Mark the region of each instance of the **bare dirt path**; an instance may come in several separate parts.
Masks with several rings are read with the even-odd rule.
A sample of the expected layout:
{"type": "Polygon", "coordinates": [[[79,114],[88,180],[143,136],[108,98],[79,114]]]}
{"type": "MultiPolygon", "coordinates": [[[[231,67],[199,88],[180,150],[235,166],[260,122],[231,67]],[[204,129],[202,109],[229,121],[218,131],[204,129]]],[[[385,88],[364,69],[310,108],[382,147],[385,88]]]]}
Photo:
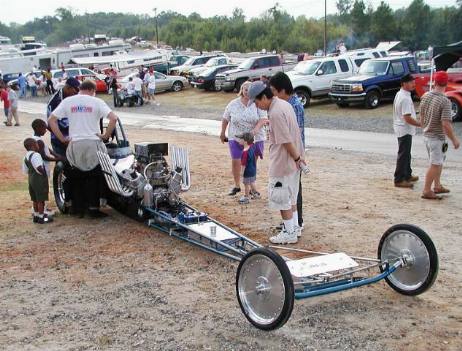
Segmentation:
{"type": "MultiPolygon", "coordinates": [[[[436,203],[420,200],[421,180],[415,190],[396,189],[391,185],[395,159],[390,157],[320,149],[311,149],[308,156],[313,173],[303,179],[306,228],[297,247],[324,250],[340,250],[351,254],[375,257],[380,236],[392,224],[404,222],[420,225],[433,237],[440,256],[440,274],[433,288],[421,296],[412,298],[398,295],[383,282],[368,287],[296,303],[291,319],[282,329],[268,333],[257,330],[249,324],[241,313],[235,295],[235,263],[159,233],[108,209],[110,217],[103,220],[78,219],[61,215],[49,226],[34,225],[30,219],[30,205],[24,176],[19,172],[23,153],[22,140],[30,134],[31,115],[23,115],[23,126],[16,128],[0,128],[1,147],[0,155],[0,349],[5,350],[361,350],[460,350],[462,343],[461,255],[462,239],[462,200],[461,165],[449,162],[443,174],[444,184],[453,191],[442,201],[436,203]]],[[[278,215],[266,209],[266,196],[245,206],[237,205],[237,198],[225,196],[230,184],[228,152],[214,137],[193,134],[129,128],[127,132],[132,144],[137,141],[160,141],[190,146],[193,188],[183,196],[190,203],[259,242],[266,243],[271,227],[278,223],[278,215]]],[[[265,190],[267,159],[259,164],[258,186],[265,190]]],[[[422,176],[427,162],[418,159],[414,164],[415,174],[422,176]]]]}

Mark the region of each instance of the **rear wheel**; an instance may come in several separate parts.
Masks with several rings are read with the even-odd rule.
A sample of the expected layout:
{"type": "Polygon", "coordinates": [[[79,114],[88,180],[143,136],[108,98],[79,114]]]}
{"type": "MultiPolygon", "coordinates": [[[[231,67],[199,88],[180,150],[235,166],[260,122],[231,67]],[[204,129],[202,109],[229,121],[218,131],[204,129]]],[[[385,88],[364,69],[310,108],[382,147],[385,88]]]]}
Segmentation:
{"type": "Polygon", "coordinates": [[[57,162],[54,168],[53,175],[53,191],[56,204],[57,207],[61,213],[67,213],[69,209],[65,203],[66,201],[64,189],[64,185],[66,178],[64,171],[64,162],[57,162]]]}
{"type": "Polygon", "coordinates": [[[263,330],[273,330],[283,326],[289,319],[293,309],[294,299],[294,287],[292,277],[288,267],[282,257],[273,251],[265,248],[259,248],[250,252],[241,259],[237,272],[236,279],[236,292],[239,304],[243,313],[250,322],[256,327],[263,330]]]}
{"type": "MultiPolygon", "coordinates": [[[[391,265],[398,259],[403,259],[404,263],[399,267],[384,280],[396,291],[402,294],[412,296],[421,294],[430,288],[436,279],[438,271],[438,257],[436,249],[430,237],[421,229],[415,226],[406,224],[400,224],[392,227],[383,234],[378,247],[378,259],[382,262],[388,261],[391,265]]],[[[382,272],[384,267],[381,267],[382,272]]]]}
{"type": "Polygon", "coordinates": [[[379,106],[380,102],[380,93],[376,90],[370,90],[366,95],[365,102],[365,106],[370,109],[373,109],[379,106]]]}
{"type": "Polygon", "coordinates": [[[307,90],[301,89],[295,89],[295,92],[301,103],[305,108],[309,106],[311,97],[309,92],[307,90]]]}
{"type": "Polygon", "coordinates": [[[451,118],[453,122],[462,120],[462,111],[461,106],[458,101],[453,98],[450,97],[449,99],[451,103],[451,118]]]}
{"type": "Polygon", "coordinates": [[[182,90],[183,88],[183,83],[180,81],[175,81],[172,86],[172,90],[175,92],[178,92],[182,90]]]}
{"type": "Polygon", "coordinates": [[[235,88],[237,92],[239,92],[243,83],[247,80],[245,79],[238,79],[235,83],[235,88]]]}

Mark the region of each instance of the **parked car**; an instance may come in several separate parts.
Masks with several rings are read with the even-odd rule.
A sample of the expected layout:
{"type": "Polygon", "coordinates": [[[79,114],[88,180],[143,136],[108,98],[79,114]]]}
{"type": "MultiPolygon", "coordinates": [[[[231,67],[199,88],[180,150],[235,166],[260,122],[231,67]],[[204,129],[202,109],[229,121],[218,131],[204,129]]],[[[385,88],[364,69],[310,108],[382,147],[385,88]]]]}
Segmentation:
{"type": "Polygon", "coordinates": [[[96,92],[99,93],[107,93],[108,91],[108,87],[106,83],[106,81],[102,80],[94,75],[90,75],[80,76],[81,75],[74,77],[81,81],[88,80],[90,80],[94,82],[96,86],[96,92]]]}
{"type": "MultiPolygon", "coordinates": [[[[65,71],[67,75],[67,78],[81,76],[93,76],[97,77],[102,80],[106,79],[106,74],[100,74],[87,68],[83,67],[77,67],[75,68],[65,68],[64,72],[65,71]]],[[[64,73],[63,73],[62,69],[57,69],[55,70],[51,70],[53,82],[57,82],[58,78],[63,78],[64,73]]]]}
{"type": "Polygon", "coordinates": [[[194,56],[189,58],[183,65],[175,67],[174,68],[170,70],[170,74],[173,75],[179,75],[183,76],[185,75],[193,68],[205,65],[210,59],[219,56],[224,56],[222,55],[205,55],[201,56],[194,56]]]}
{"type": "Polygon", "coordinates": [[[233,69],[237,67],[237,65],[225,64],[227,65],[222,65],[213,67],[209,67],[209,68],[203,71],[197,76],[193,76],[191,83],[195,88],[207,90],[212,90],[219,91],[222,89],[215,85],[215,79],[216,75],[225,71],[233,69]]]}
{"type": "Polygon", "coordinates": [[[287,72],[293,69],[296,65],[296,63],[283,63],[278,55],[266,55],[262,56],[258,56],[252,57],[242,62],[236,69],[227,71],[216,75],[215,85],[220,89],[227,91],[239,90],[241,86],[246,80],[253,79],[258,79],[263,75],[269,77],[280,71],[287,72]]]}
{"type": "Polygon", "coordinates": [[[410,73],[418,73],[418,67],[414,57],[410,56],[400,57],[373,59],[365,61],[361,66],[357,75],[347,78],[335,80],[332,84],[331,91],[328,96],[340,107],[345,107],[352,103],[362,103],[368,108],[375,108],[379,106],[381,101],[385,99],[393,99],[395,95],[400,89],[400,81],[403,76],[410,73]]]}
{"type": "Polygon", "coordinates": [[[333,80],[349,77],[357,72],[358,68],[350,57],[346,56],[338,56],[336,57],[328,57],[299,62],[293,70],[287,73],[292,83],[294,90],[304,107],[308,107],[310,103],[311,98],[319,98],[328,96],[333,80]]]}
{"type": "MultiPolygon", "coordinates": [[[[185,77],[177,76],[165,75],[158,72],[154,72],[156,79],[156,85],[155,92],[166,91],[172,91],[176,92],[181,91],[184,87],[188,85],[188,81],[185,77]]],[[[130,77],[134,78],[138,72],[134,72],[117,81],[121,84],[121,89],[126,88],[130,77]]]]}
{"type": "MultiPolygon", "coordinates": [[[[28,81],[27,83],[27,78],[32,74],[34,74],[37,79],[41,76],[42,72],[43,71],[35,71],[32,73],[33,72],[29,72],[25,73],[26,83],[27,88],[29,88],[28,81]]],[[[9,80],[7,84],[10,86],[15,85],[13,84],[18,84],[18,78],[13,79],[9,80]]],[[[19,73],[18,76],[19,78],[19,73]]]]}
{"type": "Polygon", "coordinates": [[[198,66],[189,70],[189,71],[186,75],[189,81],[191,81],[192,80],[194,76],[198,76],[203,72],[211,68],[224,65],[230,64],[230,60],[229,58],[224,56],[219,56],[221,57],[216,57],[209,59],[206,64],[202,66],[198,66]]]}

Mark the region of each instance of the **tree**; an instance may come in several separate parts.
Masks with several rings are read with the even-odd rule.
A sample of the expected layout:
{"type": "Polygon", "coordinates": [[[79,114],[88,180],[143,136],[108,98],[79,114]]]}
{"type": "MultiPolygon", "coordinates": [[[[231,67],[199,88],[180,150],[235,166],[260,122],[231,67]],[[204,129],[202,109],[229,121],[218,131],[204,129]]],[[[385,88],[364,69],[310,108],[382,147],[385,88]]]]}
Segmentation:
{"type": "Polygon", "coordinates": [[[368,31],[370,22],[368,14],[366,12],[366,6],[363,0],[355,0],[350,14],[351,18],[351,25],[354,35],[364,35],[368,31]]]}
{"type": "Polygon", "coordinates": [[[372,16],[371,33],[374,37],[376,41],[388,41],[396,39],[396,23],[393,14],[393,12],[389,5],[383,1],[382,1],[372,16]]]}
{"type": "Polygon", "coordinates": [[[340,16],[344,16],[348,14],[349,13],[352,6],[353,1],[351,0],[337,0],[336,5],[338,11],[340,15],[340,16]]]}
{"type": "Polygon", "coordinates": [[[413,0],[412,2],[406,10],[400,26],[401,39],[402,39],[404,45],[413,51],[428,46],[429,29],[431,24],[431,20],[430,7],[421,0],[413,0]]]}

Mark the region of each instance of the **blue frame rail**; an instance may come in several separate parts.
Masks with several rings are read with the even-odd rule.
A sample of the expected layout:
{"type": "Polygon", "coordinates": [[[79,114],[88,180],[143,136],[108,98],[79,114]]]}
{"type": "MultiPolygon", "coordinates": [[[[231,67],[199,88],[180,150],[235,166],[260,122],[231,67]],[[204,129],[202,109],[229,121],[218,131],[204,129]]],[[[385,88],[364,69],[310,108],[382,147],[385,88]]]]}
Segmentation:
{"type": "Polygon", "coordinates": [[[316,286],[310,287],[304,287],[304,290],[300,291],[295,290],[295,299],[303,299],[312,297],[319,296],[342,291],[375,283],[385,278],[394,272],[401,264],[401,259],[391,266],[387,265],[386,269],[380,274],[369,278],[355,279],[357,280],[350,279],[346,279],[330,283],[321,284],[316,286]]]}

